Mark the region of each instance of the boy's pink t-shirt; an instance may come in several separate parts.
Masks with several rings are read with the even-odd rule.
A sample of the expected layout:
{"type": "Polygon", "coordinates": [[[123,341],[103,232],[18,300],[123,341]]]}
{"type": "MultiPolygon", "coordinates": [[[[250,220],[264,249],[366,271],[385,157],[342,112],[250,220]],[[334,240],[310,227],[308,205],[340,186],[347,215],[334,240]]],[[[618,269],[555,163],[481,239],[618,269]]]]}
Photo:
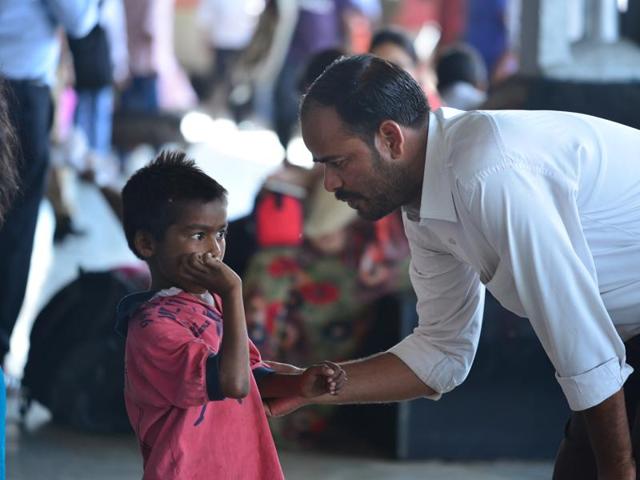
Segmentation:
{"type": "MultiPolygon", "coordinates": [[[[243,399],[209,400],[206,381],[206,361],[209,356],[218,352],[222,333],[222,316],[220,307],[210,305],[185,291],[172,296],[157,296],[140,306],[129,320],[126,344],[125,369],[125,399],[128,415],[139,442],[143,457],[144,469],[143,480],[256,479],[280,479],[284,478],[255,379],[251,375],[249,395],[243,399]]],[[[251,369],[266,367],[262,362],[257,348],[249,340],[251,369]]],[[[221,304],[216,297],[216,306],[221,304]]]]}

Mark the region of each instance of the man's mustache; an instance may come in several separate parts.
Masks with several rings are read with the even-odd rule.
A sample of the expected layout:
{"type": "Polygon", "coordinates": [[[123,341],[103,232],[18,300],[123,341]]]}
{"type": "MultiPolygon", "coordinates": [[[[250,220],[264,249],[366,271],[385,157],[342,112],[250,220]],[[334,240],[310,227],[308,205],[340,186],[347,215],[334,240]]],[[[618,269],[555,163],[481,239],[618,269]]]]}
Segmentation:
{"type": "Polygon", "coordinates": [[[357,193],[343,190],[338,190],[334,193],[337,200],[344,201],[355,200],[359,199],[364,198],[363,196],[357,193]]]}

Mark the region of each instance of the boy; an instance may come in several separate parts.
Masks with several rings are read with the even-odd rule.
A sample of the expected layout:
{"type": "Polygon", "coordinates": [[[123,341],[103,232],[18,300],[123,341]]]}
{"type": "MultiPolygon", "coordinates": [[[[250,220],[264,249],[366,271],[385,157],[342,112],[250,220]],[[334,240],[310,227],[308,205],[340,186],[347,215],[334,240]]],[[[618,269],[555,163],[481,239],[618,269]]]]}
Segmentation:
{"type": "Polygon", "coordinates": [[[346,380],[342,368],[329,362],[287,375],[275,373],[261,362],[260,355],[247,336],[240,278],[222,262],[226,246],[227,216],[226,190],[200,170],[181,152],[163,152],[150,164],[137,172],[123,188],[123,225],[130,249],[150,266],[151,290],[124,298],[118,309],[118,328],[126,337],[125,398],[128,415],[142,450],[145,480],[186,479],[282,479],[283,475],[260,398],[275,398],[285,396],[312,397],[327,393],[336,394],[346,380]]]}

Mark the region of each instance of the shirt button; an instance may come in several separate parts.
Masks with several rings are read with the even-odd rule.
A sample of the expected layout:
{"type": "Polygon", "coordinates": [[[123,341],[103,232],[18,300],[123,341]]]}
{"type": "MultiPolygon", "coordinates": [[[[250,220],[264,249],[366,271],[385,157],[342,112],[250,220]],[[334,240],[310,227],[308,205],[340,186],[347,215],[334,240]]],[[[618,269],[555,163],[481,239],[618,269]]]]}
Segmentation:
{"type": "Polygon", "coordinates": [[[449,243],[452,245],[456,245],[456,241],[452,238],[449,238],[448,240],[448,244],[449,243]]]}

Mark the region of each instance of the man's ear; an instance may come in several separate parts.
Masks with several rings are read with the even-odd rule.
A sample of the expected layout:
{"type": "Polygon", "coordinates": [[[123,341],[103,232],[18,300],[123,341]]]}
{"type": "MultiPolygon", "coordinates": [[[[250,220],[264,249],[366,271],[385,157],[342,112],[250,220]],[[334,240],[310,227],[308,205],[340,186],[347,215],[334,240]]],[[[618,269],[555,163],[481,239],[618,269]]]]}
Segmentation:
{"type": "Polygon", "coordinates": [[[146,259],[151,257],[155,254],[156,250],[156,241],[153,236],[148,231],[139,230],[135,233],[134,240],[134,245],[137,251],[142,257],[146,259]]]}
{"type": "Polygon", "coordinates": [[[401,127],[398,123],[391,120],[385,120],[380,125],[375,136],[375,145],[379,152],[386,153],[389,158],[396,159],[402,157],[405,149],[405,137],[401,127]]]}

